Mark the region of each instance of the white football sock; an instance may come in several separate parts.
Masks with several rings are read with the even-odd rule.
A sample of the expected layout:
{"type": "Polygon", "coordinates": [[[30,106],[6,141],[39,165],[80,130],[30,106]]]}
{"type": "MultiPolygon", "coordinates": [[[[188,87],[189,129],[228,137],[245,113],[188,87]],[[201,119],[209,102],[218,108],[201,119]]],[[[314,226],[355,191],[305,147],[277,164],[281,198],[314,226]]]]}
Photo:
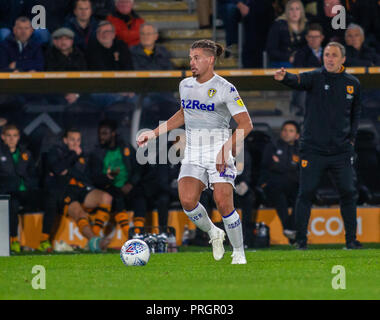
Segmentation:
{"type": "Polygon", "coordinates": [[[244,252],[243,234],[242,230],[242,226],[239,214],[234,210],[227,216],[223,216],[223,220],[224,226],[228,236],[230,242],[233,248],[233,251],[237,251],[244,252]]]}
{"type": "Polygon", "coordinates": [[[198,203],[198,204],[194,209],[190,211],[184,210],[185,213],[196,226],[201,230],[205,232],[210,232],[213,228],[217,228],[215,226],[210,219],[206,210],[201,203],[198,203]]]}

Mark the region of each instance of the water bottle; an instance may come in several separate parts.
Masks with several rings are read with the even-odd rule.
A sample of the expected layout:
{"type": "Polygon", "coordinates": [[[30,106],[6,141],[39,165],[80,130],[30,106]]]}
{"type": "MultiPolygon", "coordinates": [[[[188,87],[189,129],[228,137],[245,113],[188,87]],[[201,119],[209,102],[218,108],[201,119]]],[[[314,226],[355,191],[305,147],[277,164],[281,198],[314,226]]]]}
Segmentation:
{"type": "Polygon", "coordinates": [[[157,253],[164,253],[168,252],[168,238],[166,234],[164,233],[162,233],[157,236],[157,253]]]}

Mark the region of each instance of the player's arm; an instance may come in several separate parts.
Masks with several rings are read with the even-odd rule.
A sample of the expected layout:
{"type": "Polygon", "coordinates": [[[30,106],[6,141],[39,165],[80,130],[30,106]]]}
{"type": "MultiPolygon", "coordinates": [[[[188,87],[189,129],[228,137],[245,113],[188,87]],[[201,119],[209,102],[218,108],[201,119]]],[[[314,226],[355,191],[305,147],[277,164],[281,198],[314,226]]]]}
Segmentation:
{"type": "Polygon", "coordinates": [[[137,143],[139,147],[144,146],[149,140],[154,139],[159,136],[159,135],[164,134],[172,130],[180,127],[184,125],[184,112],[182,107],[181,109],[176,112],[172,117],[163,123],[153,130],[147,131],[142,133],[137,139],[137,143]]]}
{"type": "Polygon", "coordinates": [[[224,159],[228,159],[229,152],[232,151],[232,154],[234,157],[241,152],[244,146],[244,140],[247,135],[253,130],[252,122],[248,112],[244,111],[234,115],[233,117],[237,124],[237,127],[235,131],[232,135],[223,146],[221,151],[218,155],[216,167],[219,172],[222,172],[225,168],[226,164],[224,159]]]}
{"type": "Polygon", "coordinates": [[[274,79],[291,88],[297,90],[309,90],[312,88],[313,76],[313,71],[311,72],[306,72],[299,74],[294,74],[287,72],[284,68],[280,68],[282,69],[276,71],[274,75],[274,79]]]}

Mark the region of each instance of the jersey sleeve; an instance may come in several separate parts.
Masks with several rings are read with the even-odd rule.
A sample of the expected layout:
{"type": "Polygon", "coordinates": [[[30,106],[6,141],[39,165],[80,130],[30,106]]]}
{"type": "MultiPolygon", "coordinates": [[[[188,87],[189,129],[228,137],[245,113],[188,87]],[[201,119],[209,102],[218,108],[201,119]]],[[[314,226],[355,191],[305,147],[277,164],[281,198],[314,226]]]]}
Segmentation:
{"type": "Polygon", "coordinates": [[[223,94],[224,101],[228,109],[232,116],[242,112],[247,112],[247,110],[243,101],[235,87],[231,84],[227,85],[229,86],[226,85],[224,89],[224,96],[223,94]]]}

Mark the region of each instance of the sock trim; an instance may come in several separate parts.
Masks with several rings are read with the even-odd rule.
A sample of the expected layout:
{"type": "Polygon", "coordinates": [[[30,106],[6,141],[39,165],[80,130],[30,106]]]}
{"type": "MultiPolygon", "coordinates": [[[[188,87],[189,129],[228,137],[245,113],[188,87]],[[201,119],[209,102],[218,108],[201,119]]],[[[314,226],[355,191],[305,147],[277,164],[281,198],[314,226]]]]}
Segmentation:
{"type": "Polygon", "coordinates": [[[190,213],[196,209],[199,205],[201,203],[198,202],[197,206],[191,210],[186,210],[184,209],[185,212],[190,213]]]}
{"type": "Polygon", "coordinates": [[[232,216],[235,211],[236,213],[236,209],[233,210],[233,211],[226,216],[222,216],[223,219],[225,219],[231,216],[231,214],[232,216]]]}

